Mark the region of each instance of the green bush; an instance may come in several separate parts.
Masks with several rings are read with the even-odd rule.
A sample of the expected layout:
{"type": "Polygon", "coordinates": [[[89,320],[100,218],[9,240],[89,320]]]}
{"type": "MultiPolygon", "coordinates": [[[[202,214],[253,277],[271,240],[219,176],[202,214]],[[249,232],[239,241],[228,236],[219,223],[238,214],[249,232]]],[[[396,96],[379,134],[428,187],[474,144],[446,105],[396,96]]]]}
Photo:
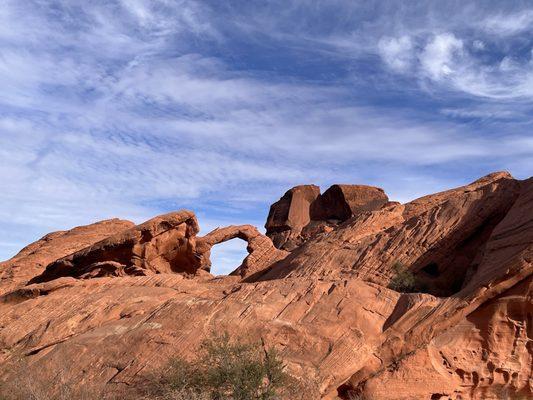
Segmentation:
{"type": "Polygon", "coordinates": [[[186,361],[182,359],[174,359],[158,385],[158,398],[187,398],[182,393],[186,393],[189,398],[216,400],[262,400],[279,399],[289,378],[284,371],[284,365],[274,350],[266,350],[259,344],[231,340],[230,336],[226,333],[204,341],[200,349],[199,356],[195,361],[186,361]],[[178,395],[170,397],[170,392],[178,395]]]}
{"type": "Polygon", "coordinates": [[[393,266],[395,273],[388,286],[391,289],[399,292],[406,293],[417,291],[418,283],[417,285],[417,280],[413,273],[406,268],[401,262],[395,262],[393,266]]]}

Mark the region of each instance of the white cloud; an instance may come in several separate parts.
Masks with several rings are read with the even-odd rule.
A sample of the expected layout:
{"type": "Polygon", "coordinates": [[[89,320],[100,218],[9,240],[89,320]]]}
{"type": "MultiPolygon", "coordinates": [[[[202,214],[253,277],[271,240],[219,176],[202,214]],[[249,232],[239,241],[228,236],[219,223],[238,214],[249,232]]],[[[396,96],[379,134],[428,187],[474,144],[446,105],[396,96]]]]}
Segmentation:
{"type": "Polygon", "coordinates": [[[474,118],[484,120],[504,120],[508,121],[530,119],[527,115],[528,110],[522,110],[514,108],[497,105],[489,106],[483,106],[459,108],[445,108],[440,110],[440,113],[455,118],[474,118]]]}
{"type": "Polygon", "coordinates": [[[446,33],[436,35],[429,41],[420,55],[420,61],[422,69],[427,76],[434,80],[439,80],[448,76],[456,72],[455,59],[460,56],[463,49],[463,42],[454,35],[450,33],[446,33]]]}
{"type": "Polygon", "coordinates": [[[399,38],[389,37],[385,37],[380,40],[378,44],[379,53],[388,66],[394,70],[401,72],[408,70],[411,66],[413,57],[413,44],[411,38],[407,36],[403,36],[399,38]]]}
{"type": "Polygon", "coordinates": [[[456,89],[475,96],[501,100],[531,101],[533,97],[533,71],[531,61],[522,62],[518,62],[508,57],[504,57],[499,64],[493,65],[481,65],[473,62],[469,65],[464,65],[454,78],[453,83],[456,89]]]}
{"type": "Polygon", "coordinates": [[[476,50],[480,50],[480,51],[485,49],[485,43],[483,41],[479,40],[474,40],[472,43],[472,47],[476,50]]]}
{"type": "Polygon", "coordinates": [[[510,101],[531,101],[533,97],[533,64],[531,54],[528,59],[521,55],[517,57],[507,55],[496,61],[486,62],[477,54],[485,49],[485,43],[479,40],[473,41],[470,50],[465,44],[465,40],[450,32],[435,34],[424,34],[408,42],[403,37],[382,39],[378,47],[383,60],[394,70],[411,76],[419,81],[422,87],[433,89],[439,89],[450,90],[481,98],[510,101]]]}

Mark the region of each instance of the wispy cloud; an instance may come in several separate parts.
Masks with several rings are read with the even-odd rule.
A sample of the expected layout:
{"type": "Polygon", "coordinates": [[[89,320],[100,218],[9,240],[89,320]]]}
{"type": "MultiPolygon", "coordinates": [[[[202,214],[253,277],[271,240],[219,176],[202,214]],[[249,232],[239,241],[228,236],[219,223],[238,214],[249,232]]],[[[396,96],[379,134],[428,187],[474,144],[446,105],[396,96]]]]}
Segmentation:
{"type": "Polygon", "coordinates": [[[503,13],[497,13],[486,18],[479,22],[480,27],[493,34],[500,36],[509,36],[519,34],[533,29],[533,10],[528,9],[517,12],[503,13]]]}
{"type": "Polygon", "coordinates": [[[438,81],[458,72],[453,68],[457,63],[454,58],[461,57],[459,56],[463,49],[463,42],[454,35],[449,33],[435,35],[426,45],[419,57],[422,69],[429,78],[438,81]]]}
{"type": "MultiPolygon", "coordinates": [[[[480,23],[471,17],[472,7],[459,14],[458,19],[471,22],[459,30],[430,3],[413,13],[403,5],[388,9],[379,3],[336,1],[329,4],[306,1],[274,2],[204,2],[188,0],[8,2],[0,8],[0,170],[3,188],[0,197],[0,259],[13,253],[15,243],[22,245],[49,231],[116,216],[140,221],[160,212],[183,207],[195,208],[205,230],[225,223],[263,223],[269,205],[294,184],[313,182],[325,186],[336,182],[381,184],[394,199],[403,200],[465,182],[491,170],[509,168],[525,177],[533,151],[527,139],[530,131],[531,54],[518,51],[513,40],[505,41],[496,32],[506,25],[493,19],[516,11],[483,9],[480,23]]],[[[235,247],[218,257],[226,266],[240,263],[235,247]]],[[[529,29],[525,18],[511,35],[508,27],[504,37],[514,37],[529,29]]]]}
{"type": "MultiPolygon", "coordinates": [[[[533,102],[533,83],[532,54],[533,44],[528,40],[531,36],[533,9],[502,10],[495,7],[456,7],[453,11],[454,18],[444,18],[436,24],[437,14],[434,8],[426,14],[426,19],[421,19],[411,26],[403,24],[392,29],[396,33],[395,37],[383,33],[378,45],[379,52],[384,64],[394,72],[409,76],[418,81],[421,88],[428,90],[446,90],[465,95],[477,97],[481,102],[485,99],[506,101],[533,102]]],[[[452,10],[443,10],[441,17],[452,10]]]]}

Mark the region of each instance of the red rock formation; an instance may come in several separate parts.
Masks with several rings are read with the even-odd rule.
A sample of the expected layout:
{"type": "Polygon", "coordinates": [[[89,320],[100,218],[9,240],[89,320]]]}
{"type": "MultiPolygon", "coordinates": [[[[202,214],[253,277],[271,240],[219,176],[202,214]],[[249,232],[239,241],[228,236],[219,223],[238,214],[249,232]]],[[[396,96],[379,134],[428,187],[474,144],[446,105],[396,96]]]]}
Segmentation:
{"type": "MultiPolygon", "coordinates": [[[[400,313],[401,317],[388,323],[375,356],[379,363],[369,364],[355,373],[342,390],[385,399],[393,398],[384,389],[389,385],[399,388],[394,398],[403,399],[431,396],[435,399],[475,399],[528,398],[533,395],[533,384],[531,380],[533,364],[532,332],[533,326],[533,178],[521,183],[520,194],[502,221],[498,224],[481,250],[482,254],[475,273],[464,288],[453,296],[442,299],[436,307],[412,306],[400,313]],[[428,381],[424,388],[414,385],[422,376],[428,381]]],[[[423,302],[414,300],[415,305],[423,302]]]]}
{"type": "Polygon", "coordinates": [[[290,256],[266,273],[261,279],[278,279],[284,277],[327,277],[331,279],[357,277],[384,285],[388,284],[394,272],[393,265],[397,262],[403,263],[423,280],[428,292],[440,295],[448,295],[460,290],[471,268],[475,268],[485,243],[496,225],[502,220],[518,196],[521,184],[505,173],[496,173],[461,188],[418,199],[405,205],[392,204],[375,211],[363,213],[347,221],[331,232],[312,239],[292,252],[290,256]]]}
{"type": "Polygon", "coordinates": [[[0,263],[0,294],[27,282],[32,278],[42,273],[47,265],[56,260],[82,249],[95,243],[112,235],[134,226],[133,222],[116,219],[112,219],[93,224],[79,227],[66,231],[60,231],[48,234],[36,242],[29,245],[23,249],[14,257],[7,261],[0,263]]]}
{"type": "Polygon", "coordinates": [[[32,279],[30,283],[39,283],[66,276],[85,278],[104,276],[143,275],[158,273],[166,273],[177,272],[195,274],[200,267],[199,259],[195,251],[195,236],[198,232],[199,228],[196,218],[191,211],[179,211],[154,218],[142,224],[123,231],[50,264],[42,274],[32,279]]]}
{"type": "MultiPolygon", "coordinates": [[[[351,384],[363,398],[396,399],[427,398],[432,399],[529,399],[533,394],[530,380],[533,361],[533,353],[531,349],[531,317],[533,289],[533,282],[530,278],[482,305],[477,309],[456,322],[450,328],[434,333],[432,339],[419,342],[418,346],[401,355],[386,359],[384,365],[371,375],[354,379],[351,384]],[[390,392],[390,387],[394,387],[394,398],[390,392]]],[[[409,326],[415,323],[423,324],[427,327],[435,321],[430,316],[426,322],[418,318],[410,322],[409,326]]],[[[432,306],[423,311],[423,305],[418,305],[422,315],[427,315],[432,306]]],[[[397,331],[397,341],[404,340],[397,331]]]]}
{"type": "Polygon", "coordinates": [[[286,192],[277,202],[271,205],[265,226],[267,235],[271,238],[274,244],[277,248],[290,250],[301,244],[301,240],[300,235],[302,230],[310,221],[310,205],[317,199],[320,194],[320,190],[318,186],[312,185],[302,185],[294,187],[286,192]]]}
{"type": "Polygon", "coordinates": [[[9,380],[21,365],[28,376],[54,383],[57,371],[69,360],[64,378],[76,384],[98,383],[118,393],[132,387],[173,356],[193,357],[201,341],[215,331],[227,331],[235,336],[250,335],[277,349],[291,374],[318,387],[319,396],[312,397],[313,390],[303,393],[308,399],[358,396],[386,400],[429,399],[477,399],[528,398],[533,397],[533,180],[518,181],[504,173],[497,173],[460,188],[419,199],[407,204],[390,204],[355,215],[329,231],[310,239],[290,253],[275,249],[271,241],[249,225],[221,228],[197,239],[194,215],[177,214],[169,230],[168,215],[119,234],[66,258],[71,270],[96,263],[104,263],[75,276],[92,279],[65,277],[26,286],[20,284],[0,297],[0,380],[9,380]],[[214,244],[237,237],[247,241],[250,254],[234,276],[222,277],[174,273],[209,268],[209,250],[214,244]],[[426,284],[426,293],[399,293],[386,287],[394,271],[390,264],[399,260],[426,284]],[[155,273],[149,276],[132,276],[128,266],[155,273]],[[115,279],[100,270],[121,271],[115,279]]]}
{"type": "Polygon", "coordinates": [[[239,226],[231,226],[216,229],[205,236],[198,239],[197,252],[201,259],[201,267],[209,272],[211,266],[210,253],[212,246],[235,238],[241,239],[247,242],[247,250],[249,254],[242,263],[231,275],[238,275],[244,278],[254,274],[260,273],[265,269],[269,267],[276,262],[286,257],[288,253],[285,251],[276,249],[273,244],[270,238],[260,233],[254,226],[248,225],[243,225],[239,226]]]}
{"type": "Polygon", "coordinates": [[[367,211],[377,210],[388,203],[388,198],[382,189],[374,187],[361,185],[333,185],[321,195],[318,187],[314,185],[301,185],[293,188],[286,192],[282,198],[271,206],[265,227],[269,236],[277,248],[291,251],[313,237],[330,231],[339,223],[367,211]]]}
{"type": "Polygon", "coordinates": [[[344,221],[363,212],[377,210],[387,203],[389,199],[382,189],[376,187],[361,185],[333,185],[328,189],[312,204],[310,212],[312,220],[319,221],[335,220],[344,221]]]}

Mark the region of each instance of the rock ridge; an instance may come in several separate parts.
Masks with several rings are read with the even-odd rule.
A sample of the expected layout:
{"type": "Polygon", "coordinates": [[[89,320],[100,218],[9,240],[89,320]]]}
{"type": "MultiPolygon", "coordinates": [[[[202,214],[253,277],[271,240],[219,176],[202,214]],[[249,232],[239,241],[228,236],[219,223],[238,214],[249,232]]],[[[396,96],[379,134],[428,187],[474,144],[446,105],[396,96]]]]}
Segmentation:
{"type": "Polygon", "coordinates": [[[390,202],[382,189],[360,185],[334,185],[322,194],[316,185],[302,185],[290,190],[272,206],[267,220],[267,236],[250,224],[221,227],[199,237],[199,225],[193,212],[184,210],[159,216],[137,226],[127,221],[111,220],[45,236],[0,266],[0,381],[12,379],[14,371],[22,369],[32,378],[54,383],[56,374],[68,359],[70,367],[63,377],[74,385],[99,384],[118,393],[126,393],[174,356],[194,357],[202,341],[213,332],[226,331],[236,337],[245,333],[276,349],[285,362],[287,371],[303,383],[305,399],[337,399],[364,398],[390,400],[429,399],[433,400],[533,398],[533,178],[518,181],[504,171],[485,176],[467,185],[416,199],[405,204],[390,202]],[[249,254],[230,276],[211,276],[211,247],[234,238],[246,241],[249,254]],[[389,288],[399,262],[419,285],[410,291],[396,291],[389,288]]]}

